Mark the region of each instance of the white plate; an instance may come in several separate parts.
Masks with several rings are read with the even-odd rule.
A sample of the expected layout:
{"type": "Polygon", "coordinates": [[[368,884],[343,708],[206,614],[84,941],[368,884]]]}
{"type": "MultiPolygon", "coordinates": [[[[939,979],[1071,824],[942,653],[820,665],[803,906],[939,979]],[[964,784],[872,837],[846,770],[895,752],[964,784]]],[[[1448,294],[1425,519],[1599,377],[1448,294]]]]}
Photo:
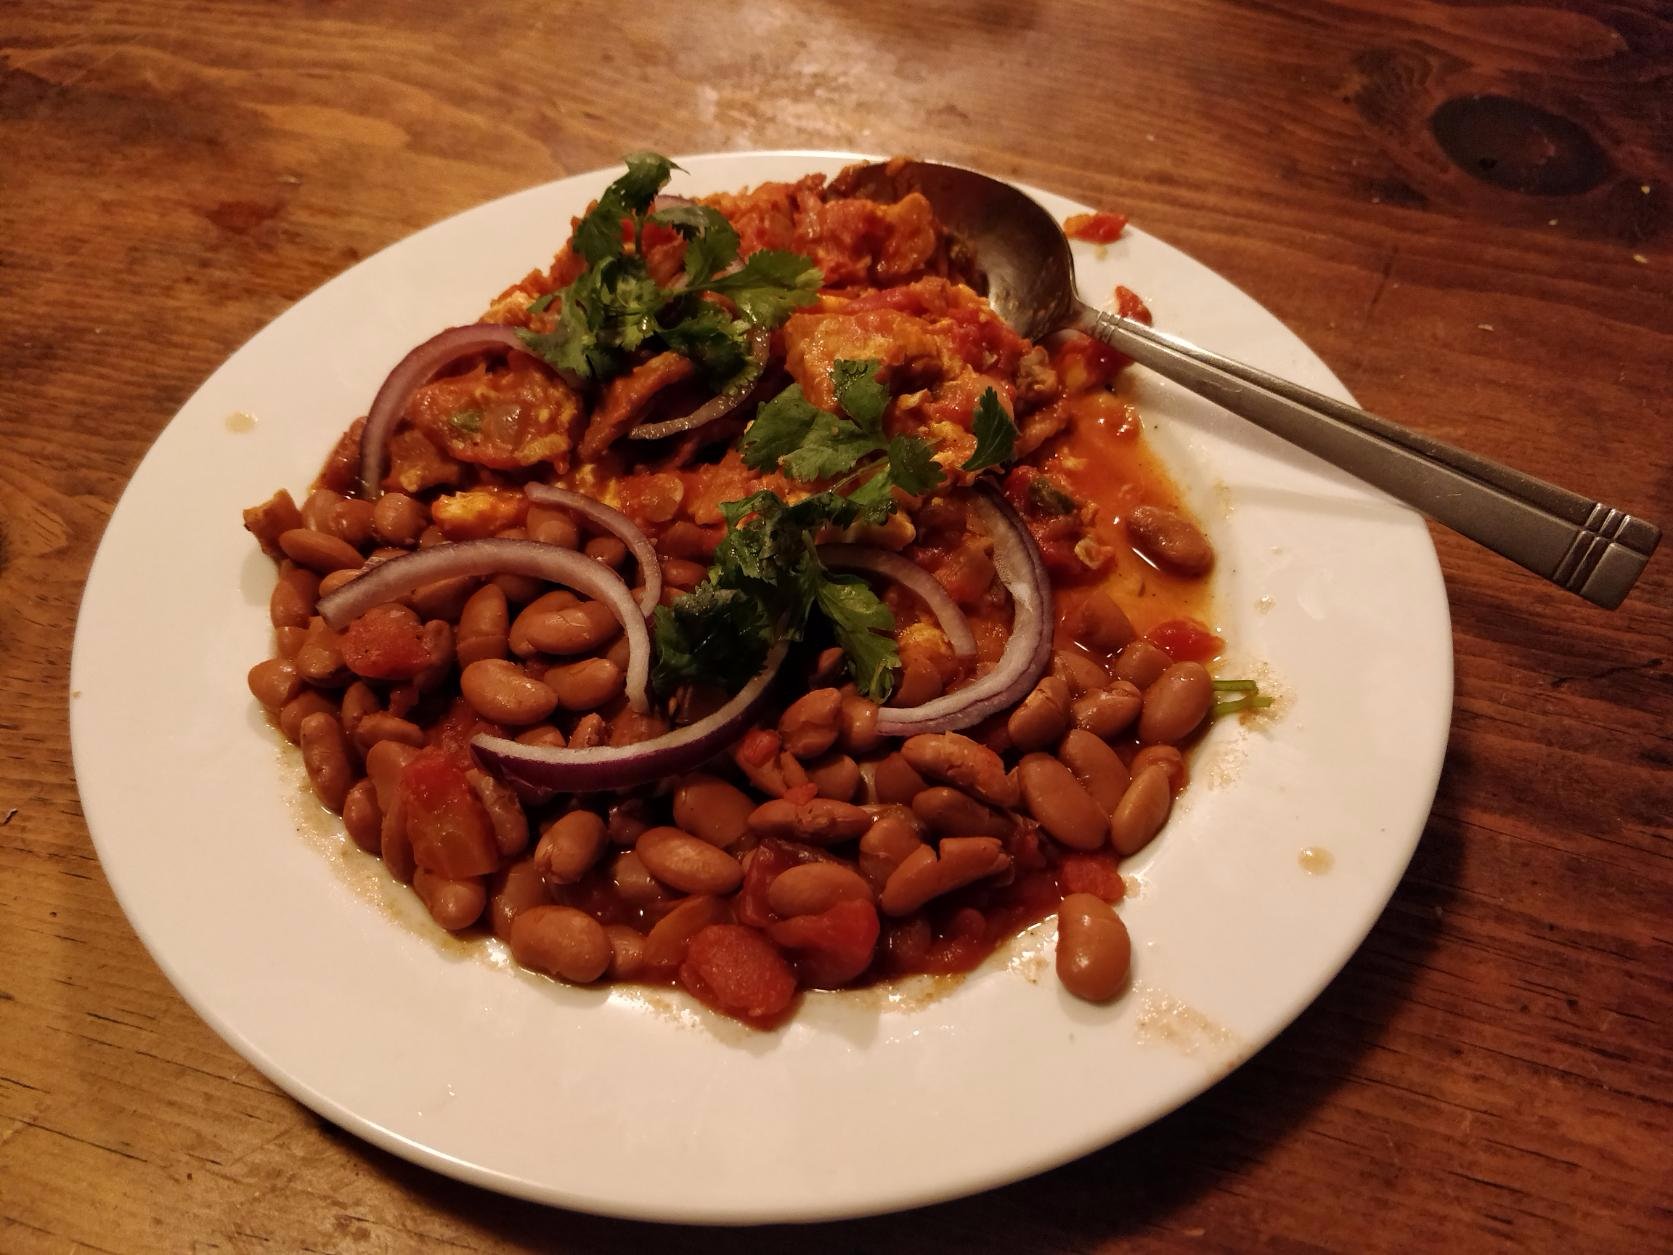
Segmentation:
{"type": "MultiPolygon", "coordinates": [[[[1050,972],[1049,928],[938,999],[814,996],[782,1032],[750,1035],[679,1000],[563,988],[445,939],[298,795],[296,771],[248,697],[244,672],[270,649],[266,602],[273,572],[239,525],[239,511],[282,486],[304,489],[337,435],[404,351],[442,326],[470,320],[503,285],[548,261],[575,215],[612,175],[605,171],[530,189],[430,227],[326,284],[242,347],[186,404],[143,460],[112,518],[85,590],[72,669],[72,742],[85,813],[108,878],[139,937],[193,1008],[263,1074],[322,1115],[397,1154],[482,1186],[592,1212],[697,1223],[803,1220],[896,1210],[1016,1180],[1119,1138],[1188,1100],[1268,1042],[1336,975],[1385,905],[1420,835],[1437,780],[1450,715],[1450,624],[1436,557],[1418,517],[1173,387],[1147,377],[1133,384],[1154,440],[1210,529],[1219,553],[1218,614],[1238,671],[1253,666],[1284,698],[1266,727],[1217,726],[1165,836],[1134,866],[1139,892],[1121,908],[1136,941],[1134,990],[1109,1008],[1067,998],[1050,972]],[[1334,869],[1314,876],[1297,862],[1304,846],[1328,849],[1334,869]]],[[[1133,229],[1106,250],[1076,245],[1082,288],[1096,301],[1120,281],[1144,295],[1161,326],[1339,397],[1348,393],[1308,348],[1245,295],[1171,247],[1133,229]]],[[[702,193],[842,166],[835,154],[765,153],[686,158],[674,189],[702,193]]],[[[1037,192],[1059,218],[1084,207],[1037,192]]]]}

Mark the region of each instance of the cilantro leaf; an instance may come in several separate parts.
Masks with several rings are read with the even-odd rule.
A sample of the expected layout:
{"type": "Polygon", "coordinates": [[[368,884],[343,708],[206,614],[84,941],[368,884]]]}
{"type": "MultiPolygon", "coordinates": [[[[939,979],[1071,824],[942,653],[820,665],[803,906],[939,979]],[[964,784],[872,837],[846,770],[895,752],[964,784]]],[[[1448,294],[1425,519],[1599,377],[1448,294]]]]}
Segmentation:
{"type": "Polygon", "coordinates": [[[609,185],[577,226],[574,235],[574,250],[592,265],[623,254],[621,227],[624,218],[640,216],[647,210],[658,191],[665,185],[674,166],[668,158],[652,152],[636,152],[623,158],[628,170],[609,185]]]}
{"type": "Polygon", "coordinates": [[[814,481],[844,475],[854,470],[860,459],[879,450],[878,440],[854,423],[824,411],[816,411],[816,415],[798,448],[781,458],[780,469],[789,478],[802,481],[814,481]]]}
{"type": "Polygon", "coordinates": [[[555,289],[536,298],[526,308],[526,314],[532,316],[545,311],[561,294],[560,290],[555,289]]]}
{"type": "Polygon", "coordinates": [[[773,624],[760,600],[742,591],[705,582],[676,599],[671,606],[658,606],[652,624],[657,656],[653,680],[658,691],[666,692],[682,682],[699,681],[737,688],[758,672],[773,638],[773,624]]]}
{"type": "Polygon", "coordinates": [[[479,409],[470,408],[462,410],[450,415],[447,421],[449,425],[455,432],[474,435],[480,432],[483,419],[483,412],[479,409]]]}
{"type": "Polygon", "coordinates": [[[978,471],[1011,459],[1019,431],[1001,402],[995,389],[990,387],[984,391],[973,410],[971,429],[977,441],[975,450],[961,468],[967,471],[978,471]]]}
{"type": "Polygon", "coordinates": [[[923,438],[912,436],[898,436],[891,439],[888,446],[890,474],[895,484],[909,494],[918,495],[938,487],[946,478],[940,465],[933,458],[931,446],[923,438]]]}
{"type": "Polygon", "coordinates": [[[739,248],[739,236],[724,215],[711,207],[693,203],[673,206],[652,214],[649,220],[672,227],[687,239],[683,284],[688,289],[696,289],[703,286],[718,272],[736,261],[739,248]]]}
{"type": "Polygon", "coordinates": [[[702,289],[728,296],[748,321],[758,326],[774,327],[783,322],[794,308],[812,303],[823,280],[823,273],[807,258],[798,254],[775,250],[761,250],[750,255],[737,271],[705,281],[702,289]]]}
{"type": "Polygon", "coordinates": [[[671,323],[659,326],[658,336],[667,347],[691,359],[698,365],[707,381],[718,391],[748,385],[760,371],[750,363],[746,339],[749,324],[731,317],[720,305],[705,301],[691,301],[692,312],[671,323]]]}
{"type": "Polygon", "coordinates": [[[842,410],[863,428],[874,433],[880,432],[883,414],[889,400],[889,390],[876,378],[881,362],[875,359],[858,360],[840,359],[833,363],[829,373],[838,403],[842,410]]]}
{"type": "Polygon", "coordinates": [[[810,432],[815,420],[826,412],[807,400],[800,385],[793,383],[758,408],[756,417],[740,439],[738,448],[745,465],[753,469],[772,470],[777,468],[781,459],[799,448],[810,432]]]}
{"type": "Polygon", "coordinates": [[[818,586],[817,604],[830,622],[838,642],[847,656],[851,673],[861,694],[878,702],[887,697],[893,686],[894,672],[900,665],[898,650],[892,634],[895,624],[893,615],[867,584],[857,578],[841,576],[826,576],[818,586]]]}

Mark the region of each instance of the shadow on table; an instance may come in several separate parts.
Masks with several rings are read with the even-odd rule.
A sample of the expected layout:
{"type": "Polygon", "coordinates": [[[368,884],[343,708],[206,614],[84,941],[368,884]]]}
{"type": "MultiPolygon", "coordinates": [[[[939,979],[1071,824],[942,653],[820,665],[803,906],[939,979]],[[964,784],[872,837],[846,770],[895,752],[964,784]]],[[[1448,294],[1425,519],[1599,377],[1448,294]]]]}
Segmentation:
{"type": "Polygon", "coordinates": [[[335,1135],[372,1169],[461,1223],[514,1247],[608,1253],[671,1248],[696,1252],[919,1250],[1083,1249],[1124,1234],[1186,1229],[1193,1201],[1211,1193],[1285,1139],[1344,1084],[1406,996],[1413,977],[1422,967],[1459,879],[1462,848],[1457,826],[1434,818],[1401,886],[1354,958],[1312,1006],[1268,1047],[1218,1085],[1171,1115],[1110,1147],[1031,1179],[969,1198],[889,1216],[808,1226],[771,1226],[751,1229],[675,1227],[600,1218],[510,1199],[433,1174],[339,1132],[335,1135]]]}

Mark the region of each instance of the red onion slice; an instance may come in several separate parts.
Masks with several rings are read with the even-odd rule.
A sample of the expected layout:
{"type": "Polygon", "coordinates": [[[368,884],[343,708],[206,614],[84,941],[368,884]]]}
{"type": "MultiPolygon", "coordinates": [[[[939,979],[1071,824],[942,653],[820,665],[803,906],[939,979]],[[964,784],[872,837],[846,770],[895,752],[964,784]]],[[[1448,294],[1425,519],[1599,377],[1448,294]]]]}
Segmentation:
{"type": "Polygon", "coordinates": [[[599,501],[576,492],[550,485],[530,483],[525,486],[526,495],[535,503],[560,507],[582,516],[621,540],[634,555],[644,586],[638,604],[647,618],[660,602],[662,591],[662,578],[659,561],[654,547],[641,529],[623,513],[599,501]]]}
{"type": "Polygon", "coordinates": [[[654,440],[696,429],[728,415],[740,406],[753,392],[765,369],[770,345],[770,333],[761,327],[751,328],[747,336],[749,347],[746,369],[735,383],[684,416],[638,426],[628,432],[628,438],[635,440],[654,440]]]}
{"type": "Polygon", "coordinates": [[[381,562],[317,602],[317,611],[331,628],[340,630],[368,610],[438,580],[505,573],[526,575],[570,587],[607,604],[621,623],[630,648],[624,687],[634,710],[649,710],[647,690],[651,646],[645,620],[622,577],[586,554],[533,541],[517,539],[482,539],[434,546],[381,562]]]}
{"type": "Polygon", "coordinates": [[[976,643],[967,619],[942,584],[926,570],[900,555],[878,547],[844,543],[833,543],[818,546],[818,556],[825,566],[838,569],[869,571],[893,580],[909,590],[934,614],[956,657],[969,658],[976,654],[976,643]]]}
{"type": "Polygon", "coordinates": [[[1052,589],[1042,556],[1028,528],[1007,502],[987,488],[973,498],[973,507],[991,535],[996,570],[1013,600],[1013,625],[1005,647],[993,670],[962,687],[913,708],[884,708],[878,712],[877,732],[894,737],[963,729],[1016,704],[1033,688],[1050,663],[1053,618],[1052,589]]]}
{"type": "Polygon", "coordinates": [[[361,437],[360,491],[365,500],[376,500],[381,493],[388,442],[411,395],[439,371],[458,359],[497,348],[527,351],[515,328],[492,324],[474,324],[445,330],[411,350],[389,374],[373,399],[361,437]]]}
{"type": "Polygon", "coordinates": [[[634,745],[570,749],[524,745],[505,738],[480,735],[472,739],[472,750],[483,767],[513,787],[533,795],[629,788],[691,770],[734,743],[756,717],[783,662],[788,647],[782,641],[771,648],[762,670],[722,707],[697,722],[634,745]]]}

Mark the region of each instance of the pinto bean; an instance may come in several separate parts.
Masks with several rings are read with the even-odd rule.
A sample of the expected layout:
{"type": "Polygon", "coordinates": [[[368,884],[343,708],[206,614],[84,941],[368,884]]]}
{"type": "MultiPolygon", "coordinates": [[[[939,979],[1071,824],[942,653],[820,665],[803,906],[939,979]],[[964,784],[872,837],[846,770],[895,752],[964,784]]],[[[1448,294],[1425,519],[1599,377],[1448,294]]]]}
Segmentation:
{"type": "Polygon", "coordinates": [[[273,658],[258,663],[250,669],[247,680],[250,691],[263,706],[276,711],[297,696],[303,686],[294,663],[287,659],[273,658]]]}
{"type": "Polygon", "coordinates": [[[548,887],[575,884],[597,863],[606,846],[606,824],[595,812],[578,808],[568,812],[546,825],[534,852],[534,863],[548,887]]]}
{"type": "Polygon", "coordinates": [[[882,809],[860,840],[858,860],[861,873],[874,890],[880,891],[890,876],[906,857],[924,844],[922,824],[913,812],[902,806],[889,806],[882,809]]]}
{"type": "Polygon", "coordinates": [[[620,666],[606,658],[590,658],[576,663],[551,667],[544,673],[543,682],[556,697],[557,704],[565,710],[577,712],[597,709],[621,694],[624,686],[624,672],[620,666]]]}
{"type": "Polygon", "coordinates": [[[489,900],[489,922],[495,936],[508,942],[511,924],[517,915],[533,906],[549,904],[550,900],[545,883],[530,857],[513,863],[494,874],[490,881],[492,888],[489,900]]]}
{"type": "Polygon", "coordinates": [[[473,710],[484,719],[504,725],[519,726],[538,722],[550,715],[559,702],[558,695],[544,683],[531,677],[513,662],[500,659],[487,659],[472,663],[461,672],[459,682],[461,693],[473,710]]]}
{"type": "Polygon", "coordinates": [[[357,499],[342,499],[324,515],[322,530],[343,540],[358,550],[365,547],[373,538],[374,503],[357,499]]]}
{"type": "Polygon", "coordinates": [[[330,512],[347,499],[340,493],[328,488],[314,488],[304,500],[300,513],[301,519],[299,526],[323,532],[327,530],[327,523],[330,512]]]}
{"type": "Polygon", "coordinates": [[[304,765],[314,790],[322,804],[334,812],[340,812],[356,775],[341,726],[335,715],[318,711],[305,717],[299,726],[299,739],[304,765]]]}
{"type": "Polygon", "coordinates": [[[1077,728],[1067,732],[1058,748],[1058,757],[1097,803],[1106,815],[1113,812],[1127,786],[1129,779],[1128,769],[1119,756],[1104,740],[1089,731],[1077,728]]]}
{"type": "Polygon", "coordinates": [[[768,801],[755,808],[748,818],[749,829],[762,836],[772,836],[823,845],[859,838],[872,824],[871,816],[859,806],[826,798],[817,797],[799,804],[781,798],[768,801]]]}
{"type": "Polygon", "coordinates": [[[907,855],[888,878],[881,892],[880,904],[884,913],[896,917],[911,914],[933,898],[1008,869],[1012,861],[999,840],[988,837],[947,837],[940,842],[939,850],[926,844],[907,855]]]}
{"type": "Polygon", "coordinates": [[[1169,666],[1144,692],[1137,736],[1142,744],[1176,744],[1186,738],[1200,726],[1214,702],[1213,678],[1202,664],[1195,662],[1180,662],[1169,666]]]}
{"type": "Polygon", "coordinates": [[[513,956],[524,966],[571,983],[584,984],[597,980],[608,969],[612,951],[604,927],[593,917],[574,907],[552,905],[531,907],[517,914],[511,923],[509,943],[513,956]]]}
{"type": "Polygon", "coordinates": [[[424,620],[441,620],[452,623],[459,619],[467,602],[479,586],[481,580],[476,576],[459,576],[431,582],[414,590],[406,599],[414,611],[424,620]]]}
{"type": "Polygon", "coordinates": [[[1088,655],[1072,649],[1062,649],[1054,652],[1052,658],[1052,674],[1057,675],[1067,683],[1072,696],[1079,696],[1087,692],[1104,688],[1109,683],[1109,676],[1102,666],[1088,655]]]}
{"type": "Polygon", "coordinates": [[[663,557],[660,563],[665,586],[683,590],[693,589],[706,578],[707,567],[701,564],[677,558],[663,557]]]}
{"type": "Polygon", "coordinates": [[[341,812],[346,832],[356,845],[368,853],[379,854],[381,844],[382,810],[377,800],[375,786],[369,778],[363,778],[355,783],[347,792],[341,812]]]}
{"type": "Polygon", "coordinates": [[[381,711],[382,701],[378,694],[365,682],[356,680],[344,690],[340,703],[340,720],[344,730],[352,740],[362,721],[368,716],[381,711]]]}
{"type": "Polygon", "coordinates": [[[1008,776],[999,755],[967,737],[957,733],[916,734],[905,741],[901,751],[909,764],[919,772],[954,785],[979,799],[1000,807],[1008,808],[1017,805],[1019,794],[1017,783],[1008,776]]]}
{"type": "Polygon", "coordinates": [[[835,743],[839,730],[842,695],[837,688],[820,688],[807,693],[792,703],[781,716],[778,729],[784,748],[799,758],[808,759],[824,754],[835,743]]]}
{"type": "Polygon", "coordinates": [[[649,872],[660,882],[682,893],[695,894],[729,894],[742,883],[743,869],[736,859],[714,845],[671,826],[647,829],[638,839],[634,851],[649,872]]]}
{"type": "Polygon", "coordinates": [[[1050,755],[1035,753],[1023,758],[1018,769],[1024,801],[1030,814],[1051,836],[1062,844],[1076,850],[1095,850],[1104,844],[1110,832],[1110,818],[1063,763],[1050,755]]]}
{"type": "Polygon", "coordinates": [[[417,865],[407,826],[405,800],[397,791],[390,802],[385,805],[380,834],[380,853],[386,869],[392,878],[402,883],[410,883],[414,877],[417,865]]]}
{"type": "Polygon", "coordinates": [[[844,802],[852,801],[861,784],[861,773],[858,765],[850,756],[839,754],[828,754],[822,758],[808,764],[806,768],[810,781],[815,784],[821,797],[844,802]]]}
{"type": "Polygon", "coordinates": [[[509,631],[509,606],[504,591],[492,584],[486,584],[474,591],[462,607],[457,628],[458,639],[483,635],[504,637],[509,631]]]}
{"type": "Polygon", "coordinates": [[[682,900],[658,920],[646,935],[643,953],[644,965],[651,970],[663,971],[677,967],[685,958],[691,938],[702,929],[727,920],[730,915],[725,903],[712,895],[695,895],[682,900]]]}
{"type": "Polygon", "coordinates": [[[513,651],[521,656],[541,652],[565,656],[596,653],[620,632],[620,624],[608,606],[601,602],[587,601],[556,609],[538,609],[539,601],[525,609],[514,622],[509,642],[513,651]]]}
{"type": "Polygon", "coordinates": [[[568,738],[568,748],[575,749],[591,748],[605,743],[609,736],[609,728],[603,718],[594,711],[585,715],[579,720],[571,731],[568,738]]]}
{"type": "Polygon", "coordinates": [[[1107,689],[1089,691],[1074,699],[1071,705],[1071,719],[1077,729],[1083,729],[1107,740],[1116,737],[1130,727],[1142,709],[1143,697],[1139,689],[1128,680],[1114,680],[1107,689]]]}
{"type": "Polygon", "coordinates": [[[879,707],[877,703],[853,693],[843,693],[839,718],[839,735],[842,748],[850,754],[868,753],[881,743],[883,737],[877,730],[879,707]]]}
{"type": "Polygon", "coordinates": [[[646,937],[630,926],[619,924],[605,925],[605,932],[612,951],[607,974],[614,981],[631,981],[642,975],[647,966],[645,959],[646,937]]]}
{"type": "Polygon", "coordinates": [[[1032,692],[1013,710],[1006,723],[1006,731],[1013,746],[1024,753],[1040,750],[1055,743],[1069,726],[1070,712],[1070,695],[1068,683],[1059,676],[1049,674],[1042,677],[1032,692]]]}
{"type": "Polygon", "coordinates": [[[305,681],[318,687],[335,687],[343,683],[350,675],[341,651],[341,637],[324,624],[323,620],[316,617],[310,621],[307,636],[293,661],[299,676],[305,681]]]}
{"type": "Polygon", "coordinates": [[[692,522],[680,520],[672,523],[664,530],[658,541],[659,552],[678,558],[708,564],[711,560],[718,541],[713,534],[692,522]]]}
{"type": "Polygon", "coordinates": [[[1173,662],[1172,657],[1159,647],[1147,640],[1139,639],[1122,649],[1115,662],[1114,671],[1116,678],[1130,683],[1140,690],[1148,688],[1173,662]]]}
{"type": "Polygon", "coordinates": [[[1131,942],[1127,929],[1111,906],[1092,894],[1074,893],[1066,896],[1059,907],[1055,964],[1060,983],[1073,995],[1088,1001],[1101,1002],[1114,997],[1126,982],[1131,962],[1131,942]]]}
{"type": "Polygon", "coordinates": [[[319,585],[319,594],[321,598],[328,596],[356,578],[362,573],[363,568],[344,568],[329,573],[321,578],[319,585]]]}
{"type": "Polygon", "coordinates": [[[605,820],[606,837],[611,844],[626,849],[632,848],[644,831],[655,825],[650,818],[650,807],[645,799],[628,797],[613,803],[609,806],[605,820]]]}
{"type": "Polygon", "coordinates": [[[1134,639],[1136,633],[1128,617],[1109,595],[1101,590],[1094,590],[1073,606],[1065,616],[1064,626],[1069,635],[1088,648],[1104,653],[1113,653],[1121,649],[1134,639]]]}
{"type": "Polygon", "coordinates": [[[727,849],[737,844],[748,832],[748,817],[756,805],[744,792],[727,782],[708,774],[694,774],[683,777],[675,787],[672,806],[673,818],[677,827],[722,849],[727,849]]]}
{"type": "Polygon", "coordinates": [[[915,797],[911,804],[914,814],[933,831],[942,835],[977,835],[999,837],[1010,836],[1014,826],[1009,817],[971,798],[958,790],[942,786],[926,789],[915,797]]]}
{"type": "Polygon", "coordinates": [[[307,528],[300,528],[281,533],[278,544],[288,557],[301,566],[322,575],[341,569],[357,569],[363,564],[360,552],[347,542],[328,533],[307,528]]]}
{"type": "Polygon", "coordinates": [[[631,850],[625,850],[615,856],[610,862],[608,874],[615,892],[625,901],[634,906],[649,907],[666,902],[672,896],[651,874],[637,854],[631,850]]]}
{"type": "Polygon", "coordinates": [[[374,784],[379,805],[386,813],[393,804],[400,777],[407,764],[417,755],[419,749],[403,741],[391,738],[373,743],[366,751],[365,762],[367,774],[374,784]]]}
{"type": "Polygon", "coordinates": [[[1175,746],[1156,745],[1140,748],[1129,764],[1129,773],[1135,776],[1147,767],[1154,765],[1161,766],[1168,774],[1171,793],[1176,797],[1185,788],[1188,781],[1188,770],[1183,756],[1175,746]]]}
{"type": "Polygon", "coordinates": [[[283,734],[294,743],[299,742],[301,724],[310,716],[317,713],[335,714],[337,707],[330,699],[311,689],[305,689],[281,708],[278,714],[278,723],[283,734]]]}
{"type": "Polygon", "coordinates": [[[889,700],[890,706],[909,707],[922,704],[940,696],[943,690],[943,682],[937,668],[926,658],[915,655],[904,660],[896,686],[889,700]]]}
{"type": "Polygon", "coordinates": [[[779,916],[790,917],[822,913],[839,902],[851,899],[871,901],[872,888],[860,874],[845,864],[837,862],[809,862],[787,869],[771,881],[766,894],[768,907],[779,916]]]}
{"type": "Polygon", "coordinates": [[[306,639],[306,627],[290,626],[275,627],[275,652],[280,659],[293,660],[297,652],[306,639]]]}
{"type": "Polygon", "coordinates": [[[270,619],[275,628],[306,628],[313,615],[319,592],[319,578],[315,573],[303,567],[287,562],[282,565],[269,601],[270,619]]]}
{"type": "Polygon", "coordinates": [[[413,497],[401,492],[384,492],[373,506],[372,521],[373,535],[386,545],[404,548],[414,547],[428,522],[428,510],[413,497]]]}
{"type": "Polygon", "coordinates": [[[1166,767],[1159,765],[1149,765],[1136,772],[1113,813],[1110,823],[1111,842],[1118,853],[1125,857],[1135,854],[1149,843],[1161,829],[1171,809],[1172,797],[1166,767]]]}
{"type": "Polygon", "coordinates": [[[459,931],[475,923],[487,905],[487,893],[481,879],[450,879],[419,866],[415,871],[412,882],[415,891],[426,906],[437,924],[450,931],[459,931]]]}
{"type": "Polygon", "coordinates": [[[1178,574],[1194,577],[1205,575],[1214,563],[1214,552],[1206,536],[1196,524],[1178,512],[1160,506],[1144,505],[1131,510],[1126,520],[1127,529],[1135,549],[1163,569],[1178,574]]]}
{"type": "Polygon", "coordinates": [[[374,711],[364,716],[356,723],[352,735],[353,742],[363,755],[369,754],[372,748],[381,741],[392,740],[411,747],[422,747],[425,742],[424,732],[419,726],[407,720],[382,711],[374,711]]]}
{"type": "Polygon", "coordinates": [[[586,541],[583,551],[588,556],[608,567],[618,569],[624,565],[628,557],[627,547],[619,538],[612,536],[595,536],[586,541]]]}
{"type": "Polygon", "coordinates": [[[837,686],[846,672],[846,654],[840,646],[830,646],[820,651],[807,676],[807,685],[809,689],[837,686]]]}
{"type": "Polygon", "coordinates": [[[544,746],[554,748],[565,748],[568,743],[567,739],[559,728],[549,724],[541,724],[524,730],[517,735],[515,739],[519,744],[534,746],[544,746]]]}
{"type": "Polygon", "coordinates": [[[496,845],[502,857],[509,858],[519,855],[528,845],[530,836],[527,817],[519,800],[509,786],[479,770],[472,769],[465,772],[467,782],[481,803],[489,818],[496,845]]]}
{"type": "Polygon", "coordinates": [[[900,752],[890,754],[874,765],[872,773],[872,792],[878,803],[894,803],[909,805],[915,796],[927,787],[927,782],[900,752]]]}

